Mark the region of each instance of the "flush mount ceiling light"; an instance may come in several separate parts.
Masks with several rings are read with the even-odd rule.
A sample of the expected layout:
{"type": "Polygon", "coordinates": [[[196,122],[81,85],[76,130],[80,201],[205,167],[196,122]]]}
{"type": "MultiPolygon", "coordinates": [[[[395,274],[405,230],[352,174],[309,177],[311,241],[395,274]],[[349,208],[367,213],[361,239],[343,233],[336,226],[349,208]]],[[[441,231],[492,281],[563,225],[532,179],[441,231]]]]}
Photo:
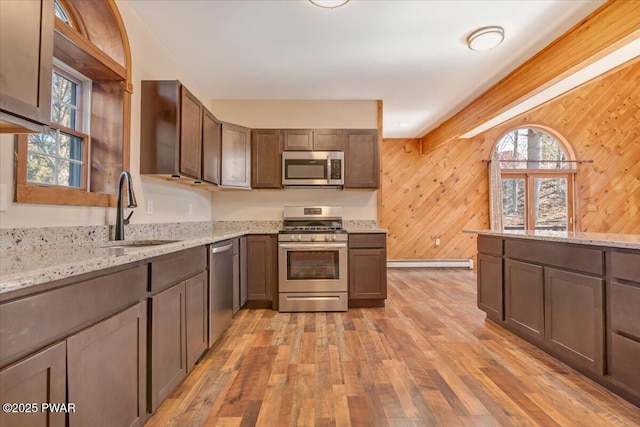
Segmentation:
{"type": "Polygon", "coordinates": [[[479,29],[471,33],[467,39],[467,44],[470,50],[481,51],[489,50],[499,45],[504,39],[504,28],[497,26],[487,26],[479,29]]]}
{"type": "Polygon", "coordinates": [[[407,122],[401,122],[397,125],[400,127],[408,127],[409,125],[409,123],[407,122]]]}
{"type": "Polygon", "coordinates": [[[322,8],[333,9],[342,6],[348,2],[350,0],[309,0],[311,3],[322,8]]]}

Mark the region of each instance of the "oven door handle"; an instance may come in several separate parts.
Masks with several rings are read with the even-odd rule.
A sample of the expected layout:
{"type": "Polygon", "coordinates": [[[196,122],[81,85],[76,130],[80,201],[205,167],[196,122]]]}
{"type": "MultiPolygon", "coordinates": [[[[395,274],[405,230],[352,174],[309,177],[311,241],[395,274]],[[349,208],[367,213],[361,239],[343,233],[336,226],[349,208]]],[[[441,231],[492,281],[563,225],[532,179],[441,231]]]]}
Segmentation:
{"type": "Polygon", "coordinates": [[[318,246],[311,244],[308,245],[304,244],[286,244],[280,243],[278,247],[285,249],[298,249],[315,251],[328,250],[346,248],[348,244],[334,244],[328,245],[318,246]]]}

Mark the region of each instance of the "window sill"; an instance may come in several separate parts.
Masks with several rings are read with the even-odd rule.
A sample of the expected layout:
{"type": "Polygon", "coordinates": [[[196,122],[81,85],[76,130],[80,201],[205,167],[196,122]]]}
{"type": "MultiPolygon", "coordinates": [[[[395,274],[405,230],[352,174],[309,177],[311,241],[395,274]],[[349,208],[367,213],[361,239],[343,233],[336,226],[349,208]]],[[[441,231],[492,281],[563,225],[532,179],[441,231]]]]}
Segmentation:
{"type": "Polygon", "coordinates": [[[20,203],[47,204],[52,205],[84,206],[105,207],[115,207],[117,204],[117,196],[112,194],[86,192],[85,190],[59,187],[45,186],[30,184],[22,184],[18,183],[16,186],[16,197],[15,202],[20,203]]]}

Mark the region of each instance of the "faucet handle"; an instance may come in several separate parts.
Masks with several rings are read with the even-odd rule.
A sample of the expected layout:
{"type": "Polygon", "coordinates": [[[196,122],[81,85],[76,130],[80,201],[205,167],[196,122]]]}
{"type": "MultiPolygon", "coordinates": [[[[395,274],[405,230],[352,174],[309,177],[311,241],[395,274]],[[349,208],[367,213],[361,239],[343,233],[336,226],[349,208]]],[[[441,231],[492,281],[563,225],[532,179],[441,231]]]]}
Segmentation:
{"type": "Polygon", "coordinates": [[[127,225],[129,224],[129,221],[134,212],[135,211],[131,211],[128,216],[124,219],[124,224],[127,225]]]}

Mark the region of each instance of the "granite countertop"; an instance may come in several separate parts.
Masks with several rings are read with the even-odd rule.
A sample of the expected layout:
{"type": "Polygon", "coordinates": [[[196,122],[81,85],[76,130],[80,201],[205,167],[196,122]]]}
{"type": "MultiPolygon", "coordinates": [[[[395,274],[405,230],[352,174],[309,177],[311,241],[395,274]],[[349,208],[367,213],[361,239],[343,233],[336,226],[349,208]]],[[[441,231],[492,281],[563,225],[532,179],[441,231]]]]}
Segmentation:
{"type": "Polygon", "coordinates": [[[640,249],[640,235],[636,234],[627,234],[605,233],[555,231],[545,230],[506,230],[502,231],[492,230],[463,230],[464,233],[471,233],[488,236],[520,238],[533,240],[559,242],[588,245],[630,249],[640,249]]]}
{"type": "MultiPolygon", "coordinates": [[[[0,294],[23,288],[112,267],[118,266],[191,248],[225,240],[251,233],[255,233],[259,230],[246,231],[214,231],[205,235],[165,235],[157,237],[157,240],[176,240],[176,242],[154,246],[138,247],[111,248],[107,246],[117,242],[95,242],[90,245],[56,245],[49,248],[4,251],[1,255],[0,268],[0,294]]],[[[260,230],[260,234],[274,234],[278,230],[260,230]]]]}
{"type": "MultiPolygon", "coordinates": [[[[107,241],[108,232],[98,227],[85,227],[83,233],[91,235],[89,239],[79,237],[75,234],[83,234],[72,228],[40,230],[34,228],[30,238],[26,237],[24,232],[10,233],[13,240],[13,245],[7,244],[0,253],[0,294],[83,274],[139,261],[249,234],[278,234],[282,221],[256,221],[254,222],[218,222],[206,231],[196,228],[156,227],[152,224],[140,224],[131,228],[126,240],[176,240],[176,242],[153,246],[114,248],[108,246],[117,242],[107,241]]],[[[374,221],[345,221],[345,229],[350,233],[387,233],[385,229],[378,228],[374,221]]]]}

